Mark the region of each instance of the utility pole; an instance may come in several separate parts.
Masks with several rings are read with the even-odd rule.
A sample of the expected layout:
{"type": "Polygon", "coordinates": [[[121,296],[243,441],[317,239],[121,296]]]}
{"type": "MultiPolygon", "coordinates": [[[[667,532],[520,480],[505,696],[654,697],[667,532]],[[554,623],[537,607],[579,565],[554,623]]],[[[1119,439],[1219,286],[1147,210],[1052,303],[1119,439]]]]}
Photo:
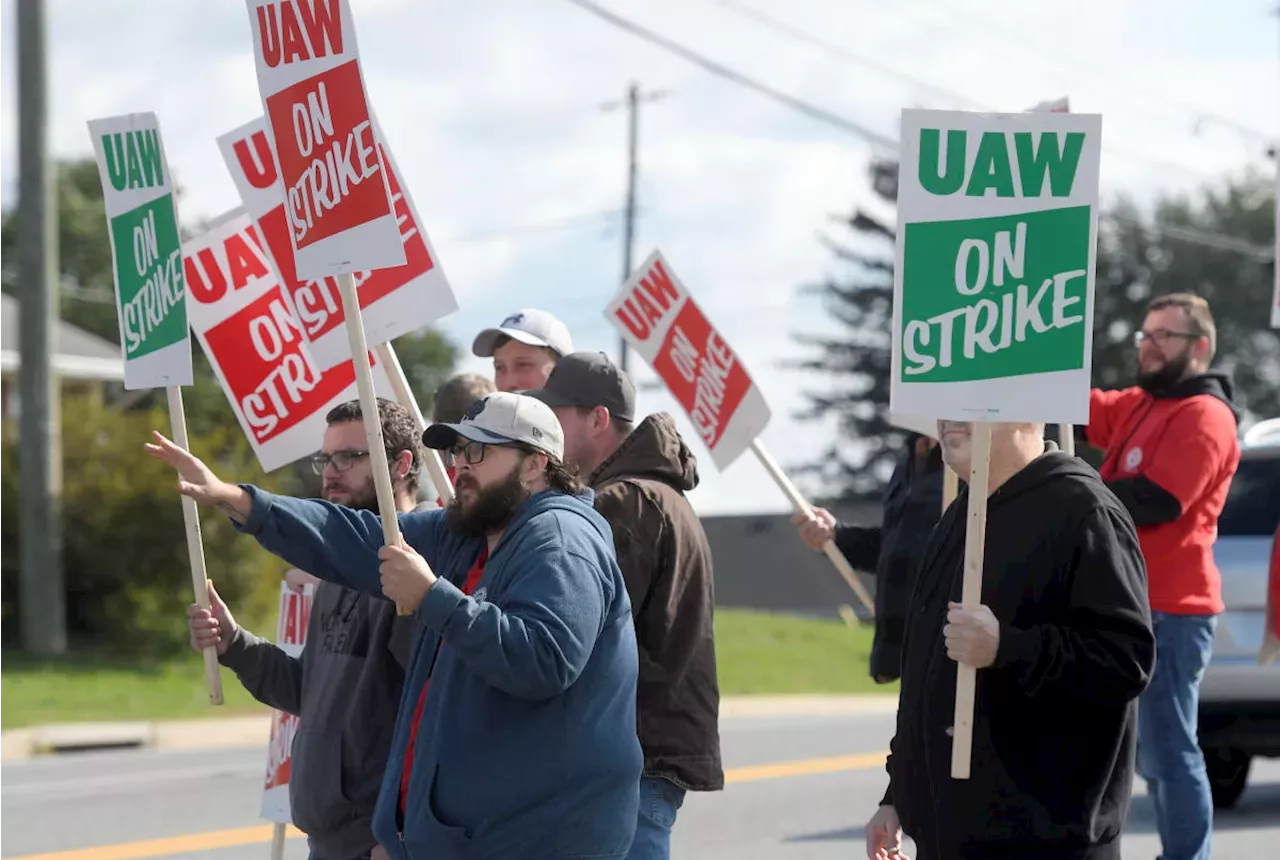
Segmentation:
{"type": "MultiPolygon", "coordinates": [[[[625,105],[628,110],[628,178],[624,214],[623,263],[621,283],[625,283],[632,273],[634,244],[635,196],[636,185],[638,142],[638,116],[640,103],[655,101],[667,95],[667,91],[656,91],[641,95],[638,83],[632,82],[629,87],[625,101],[607,103],[601,107],[606,112],[625,105]]],[[[625,337],[619,336],[619,367],[624,371],[628,371],[628,347],[625,337]]]]}
{"type": "Polygon", "coordinates": [[[17,226],[18,290],[20,301],[20,557],[21,571],[20,620],[23,649],[37,655],[63,654],[67,648],[65,598],[62,564],[61,517],[62,475],[60,423],[60,384],[52,368],[53,332],[59,318],[58,295],[57,207],[51,170],[47,159],[47,105],[45,9],[43,0],[18,0],[17,13],[19,157],[20,178],[17,226]]]}

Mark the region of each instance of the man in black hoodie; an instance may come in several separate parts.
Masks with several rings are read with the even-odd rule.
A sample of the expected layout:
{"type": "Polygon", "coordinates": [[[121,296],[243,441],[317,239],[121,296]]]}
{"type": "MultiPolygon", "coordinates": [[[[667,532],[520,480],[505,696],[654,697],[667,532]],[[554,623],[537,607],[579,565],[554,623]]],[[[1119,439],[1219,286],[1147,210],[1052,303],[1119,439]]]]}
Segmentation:
{"type": "Polygon", "coordinates": [[[869,663],[871,677],[878,683],[890,683],[901,675],[901,651],[909,600],[917,570],[930,534],[942,515],[943,466],[937,441],[927,436],[910,433],[885,491],[881,526],[862,526],[839,523],[829,511],[816,506],[809,515],[798,514],[793,518],[807,547],[818,553],[831,540],[855,569],[876,573],[875,628],[869,663]]]}
{"type": "MultiPolygon", "coordinates": [[[[1043,424],[993,424],[982,605],[972,612],[960,609],[968,497],[966,485],[931,536],[917,579],[907,623],[897,727],[886,766],[891,780],[880,807],[866,827],[867,856],[876,860],[897,856],[903,830],[916,841],[919,860],[1005,857],[1084,860],[1120,857],[1119,838],[1130,802],[1136,742],[1136,700],[1149,681],[1156,651],[1146,596],[1146,572],[1131,517],[1090,467],[1043,440],[1043,424]],[[970,780],[953,780],[950,775],[957,662],[978,668],[970,780]]],[[[938,426],[947,467],[968,477],[971,424],[943,421],[938,426]]]]}
{"type": "Polygon", "coordinates": [[[712,560],[706,533],[684,494],[698,485],[696,458],[677,433],[671,416],[657,412],[635,425],[635,388],[628,375],[601,353],[577,352],[559,359],[544,388],[528,393],[553,407],[565,434],[565,461],[579,470],[595,493],[594,506],[612,527],[617,558],[631,599],[639,656],[636,729],[645,756],[639,817],[628,860],[664,860],[670,855],[670,833],[687,790],[712,791],[724,788],[718,730],[719,695],[714,645],[712,560]]]}

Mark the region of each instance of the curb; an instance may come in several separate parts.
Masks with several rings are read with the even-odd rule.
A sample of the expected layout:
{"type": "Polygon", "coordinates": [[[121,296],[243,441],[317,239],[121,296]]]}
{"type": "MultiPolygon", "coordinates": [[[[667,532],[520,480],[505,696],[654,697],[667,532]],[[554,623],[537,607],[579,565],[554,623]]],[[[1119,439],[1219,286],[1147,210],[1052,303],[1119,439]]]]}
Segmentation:
{"type": "MultiPolygon", "coordinates": [[[[7,763],[25,760],[36,756],[115,749],[212,750],[265,744],[270,736],[270,713],[247,716],[206,718],[186,720],[139,722],[67,723],[32,727],[0,732],[0,761],[7,763]]],[[[897,694],[827,695],[730,695],[721,699],[720,719],[867,715],[895,713],[898,699],[897,694]]]]}

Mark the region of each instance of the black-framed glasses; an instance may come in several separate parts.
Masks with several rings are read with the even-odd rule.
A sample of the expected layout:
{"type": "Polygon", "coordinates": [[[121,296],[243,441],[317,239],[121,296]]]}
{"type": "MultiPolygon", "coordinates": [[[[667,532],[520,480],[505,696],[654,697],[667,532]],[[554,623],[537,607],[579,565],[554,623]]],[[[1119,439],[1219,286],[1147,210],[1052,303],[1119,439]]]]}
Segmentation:
{"type": "Polygon", "coordinates": [[[1135,347],[1140,347],[1145,341],[1150,340],[1160,346],[1171,339],[1176,338],[1192,341],[1200,339],[1203,335],[1194,333],[1182,332],[1176,332],[1165,329],[1160,329],[1150,332],[1139,330],[1135,331],[1133,335],[1133,342],[1135,347]]]}
{"type": "Polygon", "coordinates": [[[322,475],[331,463],[337,472],[344,472],[350,469],[359,459],[369,456],[369,452],[362,450],[340,450],[330,453],[320,453],[313,456],[310,460],[313,472],[317,475],[322,475]]]}
{"type": "Polygon", "coordinates": [[[442,454],[446,467],[453,468],[460,459],[468,465],[475,465],[480,463],[484,458],[487,446],[485,443],[468,440],[460,439],[456,444],[443,450],[442,454]]]}

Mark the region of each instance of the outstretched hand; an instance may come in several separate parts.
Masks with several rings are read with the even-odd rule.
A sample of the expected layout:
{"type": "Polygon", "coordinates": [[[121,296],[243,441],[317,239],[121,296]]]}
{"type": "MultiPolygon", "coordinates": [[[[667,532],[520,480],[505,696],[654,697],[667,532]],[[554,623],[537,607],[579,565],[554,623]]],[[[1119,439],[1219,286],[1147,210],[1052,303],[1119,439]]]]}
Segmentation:
{"type": "Polygon", "coordinates": [[[424,558],[403,540],[403,535],[398,546],[383,545],[377,554],[381,561],[380,572],[383,594],[403,610],[410,612],[415,611],[437,578],[424,558]]]}

